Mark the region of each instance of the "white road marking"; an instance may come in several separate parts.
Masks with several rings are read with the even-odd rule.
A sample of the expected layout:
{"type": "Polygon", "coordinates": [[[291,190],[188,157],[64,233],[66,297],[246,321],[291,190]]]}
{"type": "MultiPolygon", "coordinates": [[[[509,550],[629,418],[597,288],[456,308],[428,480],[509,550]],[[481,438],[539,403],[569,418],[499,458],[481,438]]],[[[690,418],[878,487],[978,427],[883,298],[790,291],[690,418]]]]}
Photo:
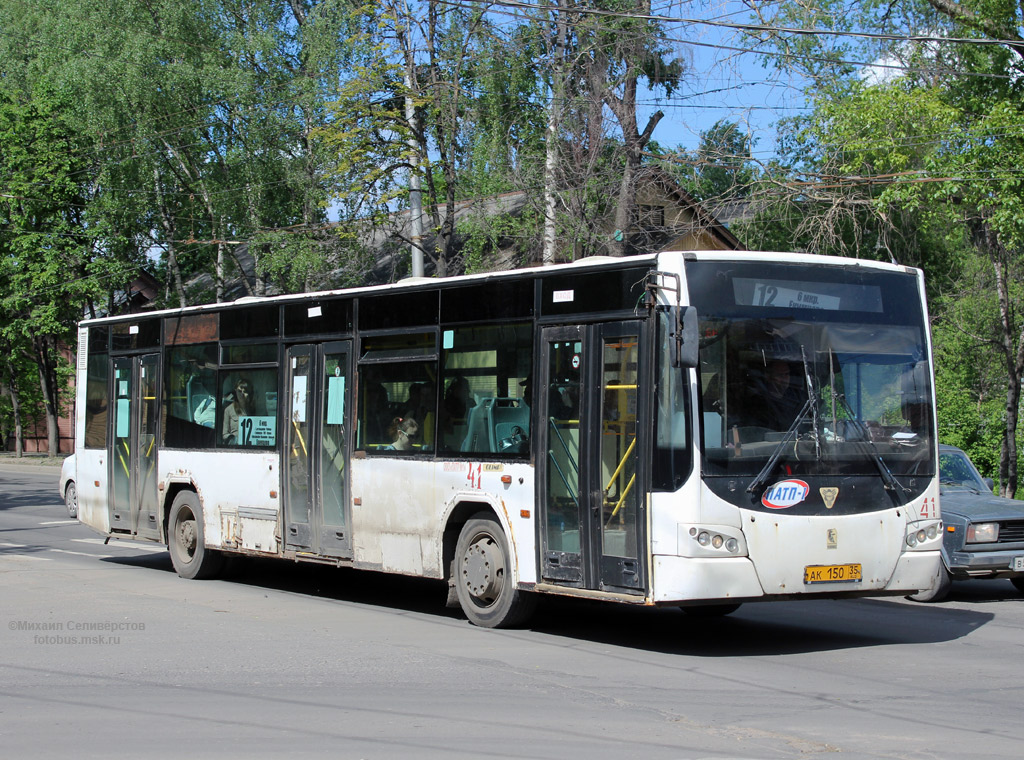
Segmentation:
{"type": "Polygon", "coordinates": [[[157,553],[165,552],[168,550],[161,545],[156,546],[144,544],[138,542],[124,543],[113,541],[106,543],[104,539],[92,538],[86,539],[70,539],[74,542],[96,545],[112,546],[119,545],[124,548],[157,553]]]}
{"type": "Polygon", "coordinates": [[[52,548],[47,550],[49,551],[92,558],[111,558],[115,555],[100,554],[81,552],[52,548]]]}

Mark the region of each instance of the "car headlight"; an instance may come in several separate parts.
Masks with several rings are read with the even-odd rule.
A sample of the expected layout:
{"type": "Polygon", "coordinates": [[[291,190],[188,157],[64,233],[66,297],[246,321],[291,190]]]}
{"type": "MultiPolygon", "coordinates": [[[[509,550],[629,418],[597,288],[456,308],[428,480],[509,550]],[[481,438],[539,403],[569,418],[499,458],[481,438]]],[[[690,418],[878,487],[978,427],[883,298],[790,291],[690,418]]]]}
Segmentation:
{"type": "Polygon", "coordinates": [[[968,524],[966,534],[966,543],[989,543],[998,541],[999,523],[986,523],[968,524]]]}

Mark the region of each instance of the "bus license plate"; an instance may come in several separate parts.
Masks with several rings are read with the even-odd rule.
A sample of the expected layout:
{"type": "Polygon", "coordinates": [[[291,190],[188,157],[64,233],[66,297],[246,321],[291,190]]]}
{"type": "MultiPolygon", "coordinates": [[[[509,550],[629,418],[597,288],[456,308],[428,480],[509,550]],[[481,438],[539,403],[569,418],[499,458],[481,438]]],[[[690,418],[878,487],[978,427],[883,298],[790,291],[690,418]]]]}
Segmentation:
{"type": "Polygon", "coordinates": [[[860,582],[862,578],[862,567],[860,563],[832,565],[814,565],[805,567],[804,584],[810,584],[849,582],[860,582]]]}
{"type": "Polygon", "coordinates": [[[1020,571],[1024,572],[1024,556],[1018,556],[1013,558],[1012,567],[1013,571],[1020,571]]]}

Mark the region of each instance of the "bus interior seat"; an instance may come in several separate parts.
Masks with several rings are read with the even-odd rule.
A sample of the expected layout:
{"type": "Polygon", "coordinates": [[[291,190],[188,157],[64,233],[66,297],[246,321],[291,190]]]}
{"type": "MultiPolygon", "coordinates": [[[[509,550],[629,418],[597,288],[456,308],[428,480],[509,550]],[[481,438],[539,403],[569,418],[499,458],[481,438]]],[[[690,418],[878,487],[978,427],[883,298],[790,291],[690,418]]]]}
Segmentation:
{"type": "Polygon", "coordinates": [[[524,434],[528,434],[530,413],[529,408],[522,404],[521,399],[491,397],[481,399],[479,403],[470,410],[467,426],[468,430],[461,448],[462,452],[498,452],[500,439],[513,437],[513,427],[520,427],[524,434]]]}

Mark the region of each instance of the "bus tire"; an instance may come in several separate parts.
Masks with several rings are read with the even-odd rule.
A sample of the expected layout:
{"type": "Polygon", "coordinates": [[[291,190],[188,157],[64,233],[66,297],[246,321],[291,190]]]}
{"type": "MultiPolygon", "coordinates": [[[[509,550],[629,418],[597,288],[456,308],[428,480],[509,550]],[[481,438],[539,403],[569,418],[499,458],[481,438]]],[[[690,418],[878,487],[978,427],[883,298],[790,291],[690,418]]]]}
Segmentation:
{"type": "Polygon", "coordinates": [[[517,590],[512,578],[510,556],[506,539],[500,524],[491,516],[485,513],[472,518],[463,525],[457,544],[454,565],[454,582],[460,606],[470,622],[478,626],[489,628],[511,627],[523,623],[533,611],[537,600],[533,595],[517,590]]]}
{"type": "Polygon", "coordinates": [[[688,616],[699,618],[707,618],[722,617],[730,614],[738,609],[742,605],[739,603],[727,603],[725,604],[682,606],[681,608],[688,616]]]}
{"type": "Polygon", "coordinates": [[[67,511],[69,517],[76,518],[78,514],[78,500],[76,483],[72,480],[67,483],[65,490],[64,500],[67,511]]]}
{"type": "Polygon", "coordinates": [[[223,554],[205,547],[202,511],[198,496],[195,492],[186,490],[178,493],[171,506],[168,523],[168,548],[174,568],[178,575],[187,579],[206,579],[214,577],[220,570],[223,563],[223,554]]]}
{"type": "Polygon", "coordinates": [[[935,583],[932,588],[923,590],[906,596],[907,599],[923,603],[930,603],[939,602],[946,598],[950,591],[952,583],[951,577],[945,567],[941,562],[935,583]]]}
{"type": "Polygon", "coordinates": [[[1013,585],[1019,592],[1024,593],[1024,576],[1019,576],[1011,578],[1011,582],[1013,585]]]}

